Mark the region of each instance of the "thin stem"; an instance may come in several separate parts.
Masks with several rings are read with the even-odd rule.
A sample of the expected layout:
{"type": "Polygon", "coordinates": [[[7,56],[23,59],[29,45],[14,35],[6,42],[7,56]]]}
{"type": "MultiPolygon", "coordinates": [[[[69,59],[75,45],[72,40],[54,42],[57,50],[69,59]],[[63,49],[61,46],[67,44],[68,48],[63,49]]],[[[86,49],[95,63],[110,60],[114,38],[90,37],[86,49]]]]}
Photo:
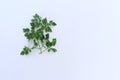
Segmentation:
{"type": "Polygon", "coordinates": [[[40,44],[38,40],[37,39],[38,45],[39,49],[40,48],[40,44]]]}
{"type": "Polygon", "coordinates": [[[47,50],[49,49],[47,48],[43,50],[42,53],[46,51],[47,50]]]}
{"type": "Polygon", "coordinates": [[[42,46],[41,48],[39,40],[37,40],[38,44],[38,48],[40,51],[41,54],[42,52],[42,46]]]}

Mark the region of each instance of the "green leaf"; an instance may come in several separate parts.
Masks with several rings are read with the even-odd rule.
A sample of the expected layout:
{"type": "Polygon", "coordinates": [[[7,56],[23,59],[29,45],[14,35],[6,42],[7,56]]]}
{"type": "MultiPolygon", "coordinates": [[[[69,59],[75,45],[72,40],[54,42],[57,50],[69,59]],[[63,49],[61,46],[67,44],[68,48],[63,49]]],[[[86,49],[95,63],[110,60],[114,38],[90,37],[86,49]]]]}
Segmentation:
{"type": "Polygon", "coordinates": [[[43,34],[40,35],[40,39],[43,43],[44,38],[45,38],[43,34]]]}
{"type": "Polygon", "coordinates": [[[23,35],[27,38],[29,34],[30,33],[26,33],[23,35]]]}
{"type": "Polygon", "coordinates": [[[49,27],[48,27],[44,30],[47,32],[52,32],[52,29],[49,27]]]}
{"type": "Polygon", "coordinates": [[[19,54],[23,55],[26,55],[30,53],[31,51],[31,49],[25,46],[23,49],[23,51],[19,54]]]}
{"type": "Polygon", "coordinates": [[[55,37],[52,41],[52,45],[55,46],[56,45],[56,41],[55,37]]]}
{"type": "Polygon", "coordinates": [[[29,24],[33,27],[35,27],[35,24],[32,22],[29,24]]]}
{"type": "Polygon", "coordinates": [[[37,30],[36,33],[41,34],[43,34],[43,30],[41,28],[37,30]]]}
{"type": "Polygon", "coordinates": [[[49,39],[49,34],[46,34],[46,39],[49,39]]]}
{"type": "Polygon", "coordinates": [[[40,37],[38,33],[35,33],[34,36],[34,38],[38,40],[40,37]]]}
{"type": "Polygon", "coordinates": [[[34,19],[32,19],[30,25],[33,27],[39,27],[41,21],[41,17],[40,19],[39,15],[36,14],[34,17],[33,15],[34,19]]]}
{"type": "Polygon", "coordinates": [[[45,26],[41,26],[41,28],[39,29],[43,30],[47,27],[45,26]]]}
{"type": "Polygon", "coordinates": [[[29,32],[30,31],[29,28],[23,28],[23,32],[29,32]]]}
{"type": "Polygon", "coordinates": [[[37,46],[38,46],[38,44],[34,38],[33,42],[34,40],[34,45],[37,46]]]}
{"type": "Polygon", "coordinates": [[[46,46],[49,47],[53,46],[52,45],[52,44],[48,39],[46,42],[46,46]]]}
{"type": "Polygon", "coordinates": [[[42,22],[45,26],[47,23],[47,18],[44,18],[42,21],[42,22]]]}
{"type": "Polygon", "coordinates": [[[29,40],[34,38],[34,37],[33,33],[26,33],[25,35],[28,40],[29,38],[29,40]]]}
{"type": "Polygon", "coordinates": [[[23,50],[20,54],[20,55],[24,55],[25,54],[23,50]]]}
{"type": "Polygon", "coordinates": [[[49,21],[50,25],[54,26],[58,25],[54,22],[52,21],[49,21]]]}
{"type": "Polygon", "coordinates": [[[36,18],[40,18],[41,17],[37,14],[36,14],[33,16],[36,20],[36,18]]]}
{"type": "Polygon", "coordinates": [[[58,51],[54,48],[51,48],[47,50],[49,51],[47,52],[52,52],[50,51],[55,52],[58,51]]]}

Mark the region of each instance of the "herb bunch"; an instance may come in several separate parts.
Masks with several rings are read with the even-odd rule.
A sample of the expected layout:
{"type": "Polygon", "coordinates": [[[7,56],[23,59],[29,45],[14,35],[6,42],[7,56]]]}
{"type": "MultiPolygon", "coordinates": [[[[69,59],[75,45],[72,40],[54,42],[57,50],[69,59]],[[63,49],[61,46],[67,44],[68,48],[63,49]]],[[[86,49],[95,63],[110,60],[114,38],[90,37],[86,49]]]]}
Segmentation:
{"type": "Polygon", "coordinates": [[[32,46],[31,47],[29,46],[25,46],[21,52],[20,54],[23,55],[27,55],[31,52],[32,52],[33,49],[37,49],[41,52],[38,53],[43,53],[45,51],[52,52],[50,51],[54,52],[58,51],[53,47],[56,45],[56,38],[53,38],[51,42],[49,39],[50,39],[50,34],[52,31],[52,27],[57,25],[56,24],[56,23],[51,20],[49,21],[48,22],[47,18],[43,18],[43,19],[37,14],[36,13],[33,17],[33,18],[30,23],[31,27],[32,28],[23,28],[24,36],[29,40],[27,41],[32,42],[32,46]]]}

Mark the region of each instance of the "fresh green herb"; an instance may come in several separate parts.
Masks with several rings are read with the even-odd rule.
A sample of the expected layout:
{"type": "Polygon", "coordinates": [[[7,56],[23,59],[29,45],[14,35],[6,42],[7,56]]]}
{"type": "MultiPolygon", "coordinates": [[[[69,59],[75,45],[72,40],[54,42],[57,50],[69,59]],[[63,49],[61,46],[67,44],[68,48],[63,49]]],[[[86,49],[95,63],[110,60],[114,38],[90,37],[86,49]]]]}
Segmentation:
{"type": "Polygon", "coordinates": [[[31,27],[32,28],[25,28],[23,29],[24,35],[28,40],[29,41],[33,43],[29,43],[33,45],[31,47],[29,46],[25,46],[21,52],[20,54],[23,55],[27,55],[31,52],[32,52],[33,49],[37,49],[41,52],[38,53],[43,53],[45,51],[52,52],[50,51],[54,52],[58,51],[53,47],[55,46],[57,41],[56,38],[53,38],[51,42],[49,39],[50,38],[50,34],[52,31],[52,27],[57,25],[56,23],[51,20],[52,21],[48,21],[47,18],[43,18],[43,19],[37,14],[36,13],[33,17],[33,18],[30,23],[31,27]]]}

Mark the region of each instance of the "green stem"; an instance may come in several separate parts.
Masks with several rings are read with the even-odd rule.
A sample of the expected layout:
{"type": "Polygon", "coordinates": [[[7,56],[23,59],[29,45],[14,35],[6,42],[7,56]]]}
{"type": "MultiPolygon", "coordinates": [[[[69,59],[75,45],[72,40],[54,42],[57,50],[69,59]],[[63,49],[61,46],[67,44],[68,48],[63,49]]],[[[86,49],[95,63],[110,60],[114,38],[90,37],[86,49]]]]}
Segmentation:
{"type": "Polygon", "coordinates": [[[47,48],[43,50],[42,53],[46,51],[47,50],[49,49],[47,48]]]}
{"type": "Polygon", "coordinates": [[[37,40],[38,46],[39,51],[40,49],[40,55],[42,52],[42,46],[41,48],[39,40],[37,40]]]}

